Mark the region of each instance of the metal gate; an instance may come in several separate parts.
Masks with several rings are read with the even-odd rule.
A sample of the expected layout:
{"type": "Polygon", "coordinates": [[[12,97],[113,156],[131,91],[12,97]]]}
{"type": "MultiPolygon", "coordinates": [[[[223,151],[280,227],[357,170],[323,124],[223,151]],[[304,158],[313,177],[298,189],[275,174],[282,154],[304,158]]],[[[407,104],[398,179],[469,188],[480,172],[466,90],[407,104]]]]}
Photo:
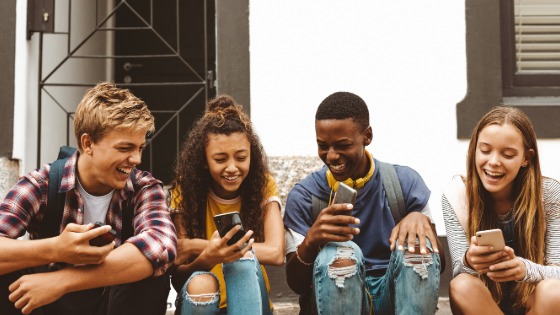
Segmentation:
{"type": "Polygon", "coordinates": [[[102,81],[113,81],[120,87],[128,88],[137,96],[144,100],[156,118],[156,132],[148,139],[140,169],[147,170],[166,183],[172,178],[171,169],[179,150],[181,140],[194,121],[203,113],[207,100],[215,95],[214,79],[215,75],[215,12],[214,1],[198,0],[88,0],[75,1],[52,0],[55,14],[35,13],[55,21],[53,33],[40,32],[39,57],[37,165],[55,160],[59,145],[76,145],[73,135],[73,116],[75,109],[85,90],[102,81]]]}

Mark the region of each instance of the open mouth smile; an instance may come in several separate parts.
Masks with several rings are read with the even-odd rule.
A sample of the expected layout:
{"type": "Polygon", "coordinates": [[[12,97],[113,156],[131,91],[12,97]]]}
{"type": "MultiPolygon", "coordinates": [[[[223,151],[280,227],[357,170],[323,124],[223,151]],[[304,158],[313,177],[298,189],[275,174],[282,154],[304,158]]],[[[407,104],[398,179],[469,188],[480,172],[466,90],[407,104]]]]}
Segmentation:
{"type": "Polygon", "coordinates": [[[338,173],[342,172],[346,168],[347,164],[340,164],[336,165],[330,164],[329,167],[333,173],[338,173]]]}
{"type": "Polygon", "coordinates": [[[238,179],[240,177],[237,175],[235,176],[223,176],[223,177],[226,181],[230,181],[232,182],[238,179]]]}
{"type": "Polygon", "coordinates": [[[117,167],[116,169],[119,173],[123,174],[128,175],[131,173],[132,169],[133,168],[121,168],[117,167]]]}
{"type": "Polygon", "coordinates": [[[487,170],[484,170],[485,175],[492,179],[496,179],[497,180],[502,178],[506,175],[504,173],[500,172],[495,172],[487,170]]]}

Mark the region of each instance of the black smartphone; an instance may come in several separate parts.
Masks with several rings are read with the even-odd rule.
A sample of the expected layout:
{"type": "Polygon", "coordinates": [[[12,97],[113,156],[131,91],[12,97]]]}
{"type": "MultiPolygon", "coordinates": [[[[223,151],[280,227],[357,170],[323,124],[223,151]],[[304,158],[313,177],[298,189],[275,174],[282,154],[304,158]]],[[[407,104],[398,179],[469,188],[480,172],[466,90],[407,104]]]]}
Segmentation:
{"type": "MultiPolygon", "coordinates": [[[[89,242],[91,246],[98,246],[98,247],[106,245],[110,243],[115,239],[116,235],[116,231],[112,228],[111,230],[90,240],[89,242]]],[[[105,225],[107,225],[103,223],[98,221],[94,223],[94,227],[92,228],[97,228],[105,225]]]]}
{"type": "MultiPolygon", "coordinates": [[[[349,186],[343,183],[344,182],[339,182],[338,188],[334,195],[333,204],[340,204],[347,203],[354,204],[357,196],[357,191],[349,186]]],[[[351,210],[347,211],[339,211],[339,214],[350,215],[351,215],[351,210]]]]}
{"type": "Polygon", "coordinates": [[[235,235],[226,243],[231,246],[242,238],[246,233],[244,229],[238,212],[228,212],[230,213],[219,214],[214,216],[214,220],[215,224],[220,236],[223,237],[234,227],[237,225],[241,225],[241,229],[237,231],[235,235]]]}

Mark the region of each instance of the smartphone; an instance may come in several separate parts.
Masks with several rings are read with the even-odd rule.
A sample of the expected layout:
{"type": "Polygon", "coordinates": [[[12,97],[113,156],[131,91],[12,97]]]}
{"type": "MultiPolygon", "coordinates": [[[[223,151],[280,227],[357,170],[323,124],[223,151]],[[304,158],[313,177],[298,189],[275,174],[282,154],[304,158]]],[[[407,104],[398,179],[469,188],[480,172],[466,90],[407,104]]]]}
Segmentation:
{"type": "Polygon", "coordinates": [[[237,225],[241,225],[241,229],[236,232],[235,235],[226,243],[230,246],[234,244],[242,238],[246,233],[243,227],[240,217],[239,212],[228,212],[230,213],[219,214],[214,216],[214,220],[215,224],[220,236],[223,237],[234,227],[237,225]]]}
{"type": "MultiPolygon", "coordinates": [[[[344,182],[339,182],[338,188],[336,192],[335,193],[333,200],[333,204],[340,204],[347,203],[354,204],[357,196],[357,191],[349,186],[343,183],[344,182]]],[[[349,215],[351,215],[351,210],[347,210],[349,211],[339,211],[338,214],[349,215]]]]}
{"type": "MultiPolygon", "coordinates": [[[[115,239],[116,235],[116,231],[112,228],[111,230],[104,234],[98,236],[90,240],[89,242],[91,246],[98,246],[98,247],[106,245],[110,243],[115,239]]],[[[92,228],[97,228],[105,225],[107,225],[103,223],[98,221],[94,223],[94,227],[92,228]]]]}
{"type": "Polygon", "coordinates": [[[505,246],[505,243],[502,231],[499,229],[493,229],[489,230],[481,231],[476,232],[477,242],[478,240],[478,245],[483,246],[493,246],[496,251],[503,250],[505,246]]]}

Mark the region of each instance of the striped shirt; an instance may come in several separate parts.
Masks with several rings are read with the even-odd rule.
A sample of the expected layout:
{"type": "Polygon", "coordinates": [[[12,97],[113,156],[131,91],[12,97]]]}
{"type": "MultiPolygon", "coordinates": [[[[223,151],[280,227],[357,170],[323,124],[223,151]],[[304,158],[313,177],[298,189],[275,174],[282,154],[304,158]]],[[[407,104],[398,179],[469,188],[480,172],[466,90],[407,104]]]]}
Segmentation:
{"type": "MultiPolygon", "coordinates": [[[[162,275],[173,262],[176,256],[176,232],[170,217],[162,184],[149,173],[135,169],[133,176],[135,177],[134,184],[129,176],[124,189],[114,191],[107,214],[106,223],[112,226],[120,237],[122,229],[122,212],[130,202],[134,202],[134,214],[133,219],[134,235],[125,242],[135,245],[151,263],[154,269],[154,276],[162,275]]],[[[44,215],[48,197],[48,188],[50,165],[45,163],[41,168],[21,177],[14,187],[9,191],[0,206],[0,236],[16,239],[28,232],[31,239],[39,239],[38,229],[44,215]]],[[[66,197],[62,220],[60,224],[60,233],[69,223],[82,224],[91,222],[84,222],[84,206],[83,199],[76,186],[76,166],[78,151],[69,158],[64,167],[59,192],[66,192],[66,197]]],[[[117,246],[122,245],[122,240],[118,237],[115,241],[117,246]]]]}
{"type": "MultiPolygon", "coordinates": [[[[546,222],[545,249],[545,264],[541,265],[518,256],[525,264],[527,272],[526,276],[522,281],[533,283],[537,283],[545,279],[550,278],[560,279],[560,183],[554,179],[548,178],[544,178],[543,183],[543,199],[546,222]]],[[[454,277],[461,273],[467,273],[477,276],[478,274],[472,269],[463,264],[463,257],[470,243],[450,203],[444,193],[442,197],[442,207],[449,248],[453,265],[453,275],[454,277]]]]}

